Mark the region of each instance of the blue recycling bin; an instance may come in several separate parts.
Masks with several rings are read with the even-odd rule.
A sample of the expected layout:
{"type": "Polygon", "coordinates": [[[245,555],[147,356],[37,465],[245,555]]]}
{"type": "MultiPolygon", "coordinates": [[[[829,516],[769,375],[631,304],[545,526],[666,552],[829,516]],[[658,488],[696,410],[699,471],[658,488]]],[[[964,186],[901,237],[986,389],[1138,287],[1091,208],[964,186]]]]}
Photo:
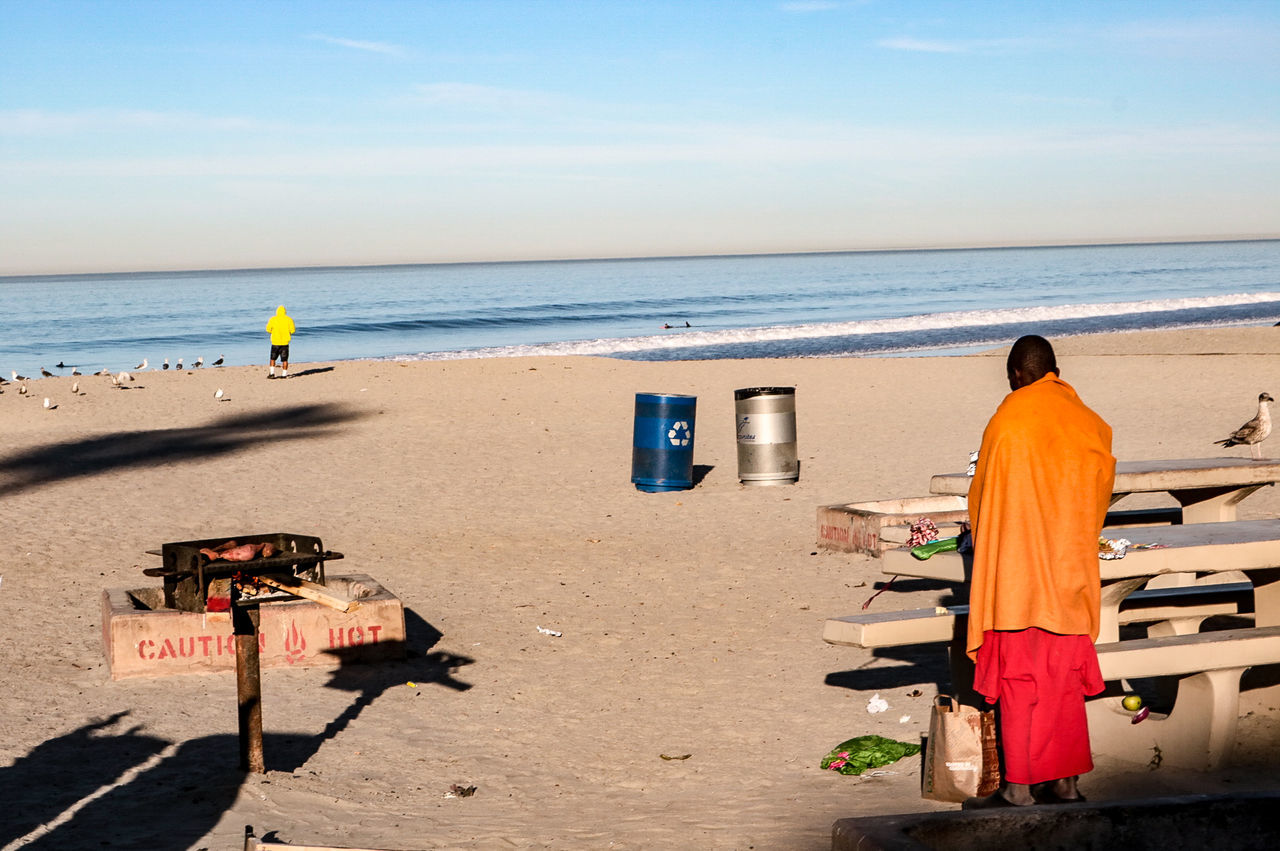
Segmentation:
{"type": "Polygon", "coordinates": [[[691,489],[693,485],[692,477],[696,396],[676,394],[636,393],[635,404],[632,473],[631,480],[639,491],[659,492],[691,489]]]}

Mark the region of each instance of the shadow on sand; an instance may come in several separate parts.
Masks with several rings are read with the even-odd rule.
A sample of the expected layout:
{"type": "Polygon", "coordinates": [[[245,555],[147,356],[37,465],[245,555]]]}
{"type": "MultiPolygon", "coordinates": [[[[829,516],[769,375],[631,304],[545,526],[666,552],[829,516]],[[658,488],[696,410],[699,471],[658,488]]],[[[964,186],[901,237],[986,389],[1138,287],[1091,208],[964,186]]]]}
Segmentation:
{"type": "Polygon", "coordinates": [[[0,486],[0,497],[12,495],[38,486],[63,480],[97,475],[126,468],[178,462],[234,453],[267,441],[304,440],[328,434],[333,427],[355,419],[356,413],[329,403],[292,406],[261,413],[234,415],[213,420],[207,425],[194,428],[127,431],[43,445],[0,458],[0,474],[5,480],[0,486]]]}
{"type": "MultiPolygon", "coordinates": [[[[349,664],[345,658],[360,654],[360,648],[343,648],[327,651],[343,661],[339,667],[328,672],[329,678],[326,687],[354,693],[355,697],[351,704],[318,734],[290,734],[275,736],[270,748],[264,740],[264,762],[268,771],[295,772],[317,753],[322,745],[340,734],[370,705],[387,690],[413,682],[419,686],[435,684],[460,692],[470,689],[472,685],[454,678],[455,669],[474,663],[472,658],[431,649],[442,634],[407,607],[404,612],[406,629],[405,658],[381,662],[373,665],[349,664]]],[[[270,699],[269,694],[264,694],[264,703],[270,699]]],[[[270,686],[264,682],[264,693],[270,686]]]]}
{"type": "MultiPolygon", "coordinates": [[[[235,801],[246,776],[238,767],[239,743],[234,732],[207,735],[176,743],[143,733],[140,726],[127,726],[127,712],[121,712],[42,743],[0,773],[0,797],[6,814],[0,818],[0,848],[21,839],[23,849],[134,848],[201,848],[200,840],[215,827],[235,801]]],[[[328,741],[346,729],[363,709],[389,688],[410,681],[464,691],[472,686],[453,677],[456,668],[472,663],[473,659],[431,649],[442,634],[419,616],[406,609],[406,660],[369,665],[344,663],[328,673],[327,687],[355,693],[354,702],[318,734],[264,732],[263,745],[267,771],[296,772],[328,741]]],[[[270,671],[263,674],[264,700],[271,701],[270,671]]],[[[228,702],[234,701],[234,683],[229,680],[228,702]]]]}
{"type": "Polygon", "coordinates": [[[289,377],[290,379],[300,377],[315,375],[334,371],[335,367],[331,366],[327,366],[325,367],[319,367],[311,368],[291,373],[289,377]]]}

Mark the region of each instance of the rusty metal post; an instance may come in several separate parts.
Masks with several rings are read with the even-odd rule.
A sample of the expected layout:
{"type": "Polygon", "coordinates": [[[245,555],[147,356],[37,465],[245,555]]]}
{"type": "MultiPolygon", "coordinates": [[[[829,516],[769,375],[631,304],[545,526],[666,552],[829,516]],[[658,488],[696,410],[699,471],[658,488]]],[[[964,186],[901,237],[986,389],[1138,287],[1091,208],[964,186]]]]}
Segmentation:
{"type": "Polygon", "coordinates": [[[233,632],[235,636],[240,762],[243,771],[259,774],[265,773],[263,755],[259,643],[258,637],[260,613],[257,605],[238,605],[238,593],[232,590],[232,612],[233,632]]]}

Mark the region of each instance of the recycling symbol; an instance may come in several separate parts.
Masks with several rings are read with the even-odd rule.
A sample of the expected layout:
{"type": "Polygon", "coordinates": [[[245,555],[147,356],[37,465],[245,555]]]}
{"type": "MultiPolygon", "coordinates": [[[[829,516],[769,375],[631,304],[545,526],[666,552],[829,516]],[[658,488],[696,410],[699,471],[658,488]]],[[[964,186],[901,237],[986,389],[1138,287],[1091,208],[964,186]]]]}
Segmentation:
{"type": "Polygon", "coordinates": [[[672,446],[688,446],[691,441],[691,431],[687,421],[676,421],[667,433],[668,438],[672,446]]]}

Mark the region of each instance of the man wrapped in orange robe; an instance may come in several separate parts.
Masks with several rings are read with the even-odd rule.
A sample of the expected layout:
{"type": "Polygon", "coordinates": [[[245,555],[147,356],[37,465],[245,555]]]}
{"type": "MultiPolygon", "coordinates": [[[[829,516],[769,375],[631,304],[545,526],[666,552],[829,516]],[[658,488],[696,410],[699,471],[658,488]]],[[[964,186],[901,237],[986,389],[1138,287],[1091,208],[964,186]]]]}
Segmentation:
{"type": "Polygon", "coordinates": [[[976,661],[975,689],[999,707],[1005,784],[989,799],[970,799],[966,807],[1033,804],[1031,784],[1046,784],[1036,792],[1043,802],[1080,800],[1075,779],[1092,768],[1083,698],[1104,690],[1094,646],[1100,624],[1098,542],[1111,496],[1115,470],[1110,427],[1060,377],[1051,344],[1040,336],[1026,336],[1014,343],[1007,365],[1011,391],[986,426],[968,501],[974,548],[966,651],[976,661]]]}

